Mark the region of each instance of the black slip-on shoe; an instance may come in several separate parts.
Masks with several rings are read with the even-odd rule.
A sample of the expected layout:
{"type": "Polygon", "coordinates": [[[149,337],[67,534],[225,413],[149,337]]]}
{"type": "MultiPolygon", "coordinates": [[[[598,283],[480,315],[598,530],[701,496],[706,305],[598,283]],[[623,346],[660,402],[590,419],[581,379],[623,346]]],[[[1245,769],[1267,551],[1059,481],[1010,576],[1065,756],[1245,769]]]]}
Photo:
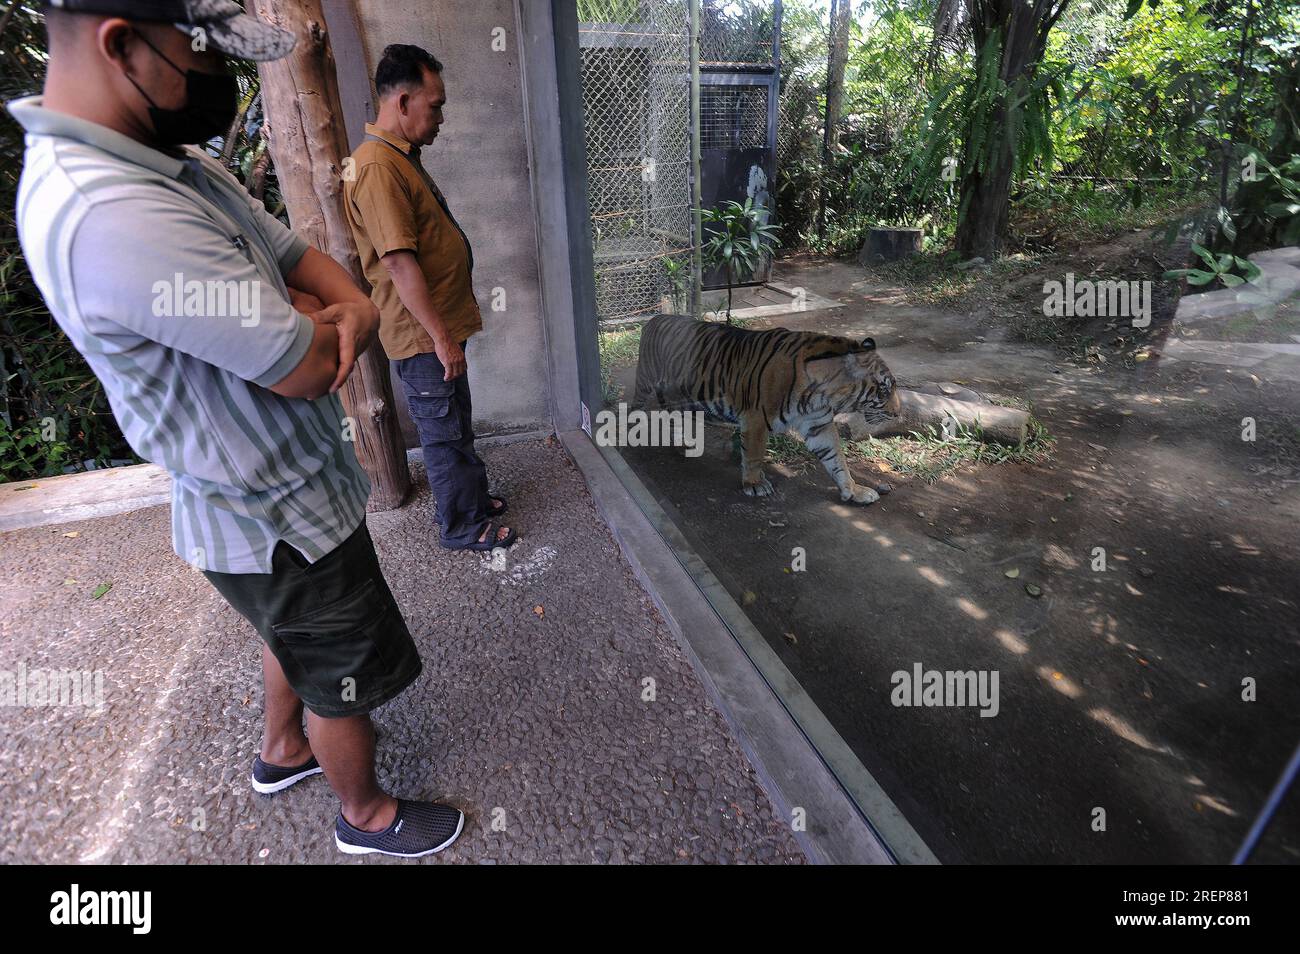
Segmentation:
{"type": "Polygon", "coordinates": [[[272,765],[263,761],[260,756],[255,758],[251,780],[253,789],[260,794],[271,794],[281,791],[310,776],[323,773],[322,769],[314,756],[305,763],[296,767],[287,767],[272,765]]]}
{"type": "Polygon", "coordinates": [[[367,832],[356,828],[346,821],[340,813],[336,823],[336,844],[340,851],[351,854],[379,853],[406,858],[415,858],[439,852],[454,843],[462,832],[465,821],[465,814],[452,806],[434,802],[421,802],[399,799],[395,818],[388,828],[377,832],[367,832]]]}

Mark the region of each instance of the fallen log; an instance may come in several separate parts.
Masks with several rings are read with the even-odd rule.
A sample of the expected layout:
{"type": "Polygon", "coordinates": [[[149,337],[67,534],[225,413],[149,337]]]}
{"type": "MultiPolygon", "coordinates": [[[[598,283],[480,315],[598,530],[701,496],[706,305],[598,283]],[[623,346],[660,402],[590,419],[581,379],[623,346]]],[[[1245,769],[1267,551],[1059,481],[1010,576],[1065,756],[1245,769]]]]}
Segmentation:
{"type": "Polygon", "coordinates": [[[940,435],[954,436],[962,429],[973,431],[984,441],[1014,446],[1023,443],[1027,436],[1029,415],[1026,411],[993,404],[977,392],[960,386],[945,383],[910,387],[899,387],[900,414],[869,424],[861,413],[840,414],[835,420],[843,439],[858,441],[869,437],[906,436],[914,433],[925,434],[936,428],[940,435]]]}

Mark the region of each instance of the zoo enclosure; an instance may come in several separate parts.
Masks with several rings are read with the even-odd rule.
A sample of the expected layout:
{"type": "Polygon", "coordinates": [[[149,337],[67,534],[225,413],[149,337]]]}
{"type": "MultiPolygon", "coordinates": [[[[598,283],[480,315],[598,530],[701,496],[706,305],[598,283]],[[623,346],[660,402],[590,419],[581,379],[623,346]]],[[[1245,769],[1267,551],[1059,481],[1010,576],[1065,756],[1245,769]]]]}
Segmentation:
{"type": "MultiPolygon", "coordinates": [[[[579,4],[582,96],[598,319],[606,323],[640,321],[662,311],[696,311],[700,286],[718,287],[717,275],[703,275],[695,255],[703,240],[697,209],[748,196],[768,208],[776,164],[780,3],[736,3],[725,0],[583,0],[579,4]]],[[[765,281],[771,266],[767,261],[750,280],[765,281]]]]}

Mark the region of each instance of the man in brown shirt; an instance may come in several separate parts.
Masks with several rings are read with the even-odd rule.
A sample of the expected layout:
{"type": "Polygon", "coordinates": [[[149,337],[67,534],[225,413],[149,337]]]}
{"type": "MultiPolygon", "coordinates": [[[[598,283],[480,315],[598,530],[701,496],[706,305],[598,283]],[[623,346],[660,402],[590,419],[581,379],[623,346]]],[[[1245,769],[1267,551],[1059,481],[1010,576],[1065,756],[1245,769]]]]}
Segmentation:
{"type": "Polygon", "coordinates": [[[421,163],[420,146],[432,144],[443,121],[442,108],[446,100],[441,63],[420,47],[397,44],[386,47],[374,79],[380,107],[376,123],[366,125],[367,138],[352,155],[352,166],[345,178],[345,208],[381,320],[379,337],[401,381],[421,442],[430,486],[435,496],[442,546],[452,549],[488,550],[514,543],[516,532],[492,521],[506,511],[506,501],[489,495],[485,464],[475,452],[471,402],[464,349],[468,338],[483,327],[471,280],[473,258],[468,239],[448,208],[445,198],[421,163]]]}

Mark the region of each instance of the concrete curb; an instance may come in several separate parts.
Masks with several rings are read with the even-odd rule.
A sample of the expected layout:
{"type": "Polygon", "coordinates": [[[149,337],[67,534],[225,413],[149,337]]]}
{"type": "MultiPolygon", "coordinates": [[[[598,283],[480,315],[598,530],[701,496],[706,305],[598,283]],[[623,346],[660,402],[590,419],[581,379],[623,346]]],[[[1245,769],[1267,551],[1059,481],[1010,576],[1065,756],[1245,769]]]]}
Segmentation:
{"type": "MultiPolygon", "coordinates": [[[[839,765],[839,778],[823,759],[772,688],[768,678],[781,679],[784,698],[799,707],[804,725],[826,721],[750,624],[752,639],[743,648],[714,607],[731,602],[715,579],[712,604],[699,587],[712,577],[695,554],[685,555],[698,572],[692,574],[660,532],[668,520],[631,471],[619,459],[609,460],[581,430],[558,435],[586,480],[592,496],[635,573],[674,632],[756,770],[777,811],[789,819],[796,807],[806,812],[807,831],[794,833],[810,860],[819,863],[890,864],[896,859],[847,794],[840,780],[848,775],[858,797],[877,823],[887,826],[898,860],[908,863],[938,863],[932,854],[827,723],[817,727],[818,736],[839,765]],[[760,652],[767,649],[766,676],[747,652],[760,652]],[[661,517],[658,528],[642,508],[661,517]]],[[[748,625],[737,606],[733,627],[748,625]]]]}
{"type": "Polygon", "coordinates": [[[0,484],[0,531],[12,530],[78,521],[136,510],[168,503],[172,496],[170,475],[158,465],[144,464],[98,470],[55,477],[0,484]]]}
{"type": "MultiPolygon", "coordinates": [[[[171,498],[171,476],[162,468],[152,463],[103,469],[54,477],[0,484],[0,531],[5,531],[74,522],[168,504],[171,498]]],[[[554,433],[547,429],[484,436],[477,439],[476,444],[481,447],[502,446],[526,441],[543,440],[554,433]]],[[[417,447],[406,450],[408,462],[422,461],[421,449],[417,447]]]]}

